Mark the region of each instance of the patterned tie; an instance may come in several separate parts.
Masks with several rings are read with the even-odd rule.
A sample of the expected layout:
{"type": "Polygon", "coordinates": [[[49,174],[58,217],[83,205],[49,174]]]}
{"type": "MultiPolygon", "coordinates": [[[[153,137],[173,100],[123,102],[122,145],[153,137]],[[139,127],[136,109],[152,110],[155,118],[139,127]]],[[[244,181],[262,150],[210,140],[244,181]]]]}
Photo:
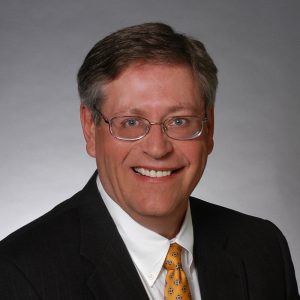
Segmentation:
{"type": "Polygon", "coordinates": [[[182,268],[181,261],[181,251],[182,249],[180,245],[174,243],[171,244],[164,263],[164,266],[167,271],[165,286],[164,295],[164,300],[192,300],[191,295],[186,275],[182,268]]]}

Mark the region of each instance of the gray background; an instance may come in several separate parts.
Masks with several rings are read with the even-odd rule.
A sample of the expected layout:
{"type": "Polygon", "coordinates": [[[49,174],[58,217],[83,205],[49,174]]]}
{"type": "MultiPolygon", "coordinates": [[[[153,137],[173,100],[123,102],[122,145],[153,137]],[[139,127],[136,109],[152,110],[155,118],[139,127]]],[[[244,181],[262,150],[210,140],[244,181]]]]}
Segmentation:
{"type": "Polygon", "coordinates": [[[78,110],[79,106],[75,80],[76,73],[84,57],[93,44],[107,34],[122,27],[148,21],[165,21],[180,31],[197,37],[204,42],[219,68],[220,85],[217,97],[216,114],[215,149],[209,160],[206,172],[194,194],[206,200],[270,220],[279,226],[287,238],[293,258],[298,280],[300,280],[300,253],[299,152],[300,104],[299,100],[300,0],[257,0],[247,1],[229,0],[225,1],[209,0],[126,0],[47,1],[41,0],[2,0],[0,11],[0,93],[1,97],[0,126],[1,145],[0,150],[0,238],[42,214],[80,189],[95,169],[95,162],[85,154],[85,146],[80,127],[78,110]]]}

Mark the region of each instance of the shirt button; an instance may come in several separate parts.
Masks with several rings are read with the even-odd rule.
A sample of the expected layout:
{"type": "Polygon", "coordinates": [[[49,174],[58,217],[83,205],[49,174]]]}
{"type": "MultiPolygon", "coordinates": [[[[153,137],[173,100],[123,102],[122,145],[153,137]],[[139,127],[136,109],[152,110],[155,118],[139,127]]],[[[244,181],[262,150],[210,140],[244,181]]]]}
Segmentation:
{"type": "Polygon", "coordinates": [[[148,276],[148,277],[151,281],[153,278],[153,274],[151,272],[148,276]]]}

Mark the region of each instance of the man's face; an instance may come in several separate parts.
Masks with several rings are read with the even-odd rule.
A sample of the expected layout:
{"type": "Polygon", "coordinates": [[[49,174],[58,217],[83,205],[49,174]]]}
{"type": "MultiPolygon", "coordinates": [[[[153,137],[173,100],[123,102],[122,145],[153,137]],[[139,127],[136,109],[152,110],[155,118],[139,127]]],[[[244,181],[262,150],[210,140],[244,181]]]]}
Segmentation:
{"type": "MultiPolygon", "coordinates": [[[[81,113],[83,127],[87,144],[87,150],[90,155],[96,158],[99,175],[104,188],[111,198],[116,202],[132,217],[141,224],[151,227],[151,222],[157,222],[161,219],[168,220],[182,219],[186,210],[189,196],[200,179],[206,164],[208,154],[213,150],[213,111],[209,111],[209,121],[205,124],[201,136],[193,140],[181,141],[171,139],[163,133],[161,127],[153,124],[149,133],[139,141],[122,141],[115,138],[110,134],[108,125],[102,119],[97,127],[91,122],[90,113],[87,108],[81,107],[81,113]],[[152,171],[172,171],[159,173],[157,178],[143,175],[137,172],[137,168],[152,171]]],[[[160,122],[172,116],[204,116],[205,112],[203,100],[199,92],[199,87],[190,68],[182,65],[144,64],[134,64],[125,69],[117,79],[105,85],[104,89],[105,101],[101,107],[101,112],[109,119],[118,116],[140,116],[146,118],[152,122],[160,122]]]]}

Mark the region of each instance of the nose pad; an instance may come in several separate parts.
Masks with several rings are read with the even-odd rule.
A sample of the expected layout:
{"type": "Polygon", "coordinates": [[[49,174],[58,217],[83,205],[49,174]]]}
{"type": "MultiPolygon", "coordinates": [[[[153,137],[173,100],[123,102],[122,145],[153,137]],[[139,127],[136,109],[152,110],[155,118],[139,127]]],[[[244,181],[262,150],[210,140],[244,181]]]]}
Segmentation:
{"type": "Polygon", "coordinates": [[[161,126],[161,131],[164,136],[168,138],[167,131],[167,129],[165,125],[163,124],[165,123],[159,124],[161,125],[160,128],[161,126]]]}
{"type": "Polygon", "coordinates": [[[166,134],[162,124],[154,123],[150,124],[152,125],[148,133],[144,139],[144,152],[150,156],[156,159],[163,158],[173,150],[173,145],[172,143],[166,134]]]}

